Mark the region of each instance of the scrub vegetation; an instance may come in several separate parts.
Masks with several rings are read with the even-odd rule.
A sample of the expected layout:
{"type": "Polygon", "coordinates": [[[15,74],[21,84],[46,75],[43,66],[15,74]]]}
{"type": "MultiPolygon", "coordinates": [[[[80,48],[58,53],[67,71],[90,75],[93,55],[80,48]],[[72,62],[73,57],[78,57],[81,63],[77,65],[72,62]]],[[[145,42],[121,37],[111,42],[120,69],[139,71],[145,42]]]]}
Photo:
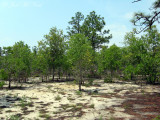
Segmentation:
{"type": "MultiPolygon", "coordinates": [[[[78,91],[76,90],[72,93],[77,96],[78,99],[85,97],[86,93],[90,96],[94,97],[107,98],[114,96],[118,98],[120,91],[124,92],[126,88],[117,90],[115,89],[116,93],[108,91],[106,94],[99,94],[100,87],[107,84],[118,84],[129,82],[141,86],[141,91],[142,95],[140,96],[133,95],[132,97],[136,98],[139,104],[141,103],[138,98],[144,99],[144,105],[148,105],[147,99],[149,99],[142,88],[149,84],[150,86],[155,85],[155,89],[160,83],[160,34],[155,24],[153,23],[159,23],[160,13],[159,9],[160,7],[160,0],[154,0],[151,10],[152,14],[147,15],[143,13],[135,13],[132,22],[135,25],[140,25],[139,29],[133,29],[133,31],[127,32],[124,39],[124,46],[120,47],[115,44],[109,46],[107,45],[112,37],[109,30],[105,30],[105,19],[94,11],[90,12],[90,15],[85,16],[80,12],[75,13],[75,14],[68,23],[67,34],[63,34],[64,31],[52,26],[48,34],[44,35],[44,38],[38,42],[38,46],[30,47],[22,41],[17,42],[12,46],[0,47],[0,91],[3,90],[10,91],[16,88],[21,89],[25,91],[28,85],[38,86],[44,83],[47,84],[48,92],[53,94],[58,93],[52,100],[56,102],[63,101],[65,95],[69,93],[64,89],[63,91],[59,88],[52,85],[58,83],[60,87],[62,82],[66,82],[66,86],[78,86],[78,91]],[[98,87],[92,91],[91,87],[98,87]],[[137,33],[143,33],[143,35],[137,35],[137,33]],[[36,77],[39,80],[35,81],[36,77]]],[[[85,112],[81,110],[86,108],[91,109],[97,109],[96,103],[92,102],[88,106],[87,103],[73,106],[69,105],[60,105],[63,107],[63,111],[79,111],[79,113],[74,113],[73,117],[81,117],[85,112]]],[[[131,115],[135,115],[138,119],[138,113],[134,113],[133,106],[136,102],[133,100],[128,100],[121,104],[121,108],[123,108],[125,112],[131,115]]],[[[27,108],[34,106],[34,98],[29,98],[33,101],[29,101],[24,95],[17,106],[20,106],[23,110],[24,114],[28,114],[27,108]]],[[[39,113],[39,118],[51,119],[53,116],[43,109],[39,113]]],[[[22,115],[17,115],[15,114],[8,117],[7,118],[12,120],[21,118],[22,115]]],[[[135,90],[129,87],[129,91],[125,93],[125,95],[119,98],[129,97],[131,92],[135,90]]],[[[150,119],[158,120],[159,118],[158,114],[154,114],[148,117],[150,119]]],[[[72,95],[68,95],[66,99],[71,102],[76,99],[72,95]]],[[[154,112],[160,113],[157,107],[154,106],[154,112]]],[[[45,104],[41,100],[41,105],[48,106],[52,103],[45,104]]],[[[155,95],[157,102],[160,102],[159,96],[155,95]]],[[[134,1],[134,5],[142,0],[138,0],[134,1]]],[[[59,111],[51,112],[59,115],[60,111],[59,111]]],[[[99,115],[99,119],[103,119],[103,115],[99,115]]],[[[115,115],[109,119],[117,119],[115,115]]],[[[154,104],[158,106],[158,104],[154,102],[154,104]]],[[[62,117],[58,119],[66,119],[62,117]]],[[[147,107],[149,111],[151,108],[147,107]]],[[[153,95],[147,95],[151,97],[153,95]]],[[[120,108],[120,105],[116,106],[120,108]]],[[[112,112],[111,108],[109,108],[112,112]]]]}

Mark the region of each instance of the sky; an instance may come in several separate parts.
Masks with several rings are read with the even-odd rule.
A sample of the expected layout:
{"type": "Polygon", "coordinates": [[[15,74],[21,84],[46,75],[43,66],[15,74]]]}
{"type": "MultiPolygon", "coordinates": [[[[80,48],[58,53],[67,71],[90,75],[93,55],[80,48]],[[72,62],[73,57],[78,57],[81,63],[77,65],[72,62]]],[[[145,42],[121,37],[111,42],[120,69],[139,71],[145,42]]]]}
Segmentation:
{"type": "Polygon", "coordinates": [[[133,0],[0,0],[0,47],[6,46],[10,46],[14,45],[14,43],[19,41],[23,41],[27,44],[32,47],[38,45],[37,41],[42,40],[44,35],[49,33],[50,28],[55,27],[63,30],[65,35],[67,32],[66,28],[70,25],[68,23],[75,14],[77,12],[81,12],[84,16],[88,15],[91,11],[95,11],[97,15],[101,15],[101,17],[104,17],[106,24],[104,29],[110,29],[110,32],[114,38],[110,39],[109,46],[115,44],[120,47],[123,46],[124,37],[126,33],[131,31],[134,27],[130,21],[134,13],[140,11],[147,13],[149,12],[149,8],[152,4],[154,0],[144,0],[140,2],[136,3],[132,3],[133,0]]]}

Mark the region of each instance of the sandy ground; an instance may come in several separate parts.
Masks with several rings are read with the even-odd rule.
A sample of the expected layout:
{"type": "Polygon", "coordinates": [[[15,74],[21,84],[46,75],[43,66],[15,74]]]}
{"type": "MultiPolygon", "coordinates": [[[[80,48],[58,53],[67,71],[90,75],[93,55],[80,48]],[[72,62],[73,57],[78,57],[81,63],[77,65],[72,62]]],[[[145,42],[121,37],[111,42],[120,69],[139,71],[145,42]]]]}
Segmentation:
{"type": "MultiPolygon", "coordinates": [[[[14,97],[20,97],[22,100],[16,102],[9,108],[0,108],[0,119],[5,119],[10,118],[14,116],[19,116],[20,119],[29,120],[43,119],[50,120],[89,120],[116,120],[114,119],[128,120],[132,119],[135,120],[139,120],[139,118],[133,114],[126,113],[127,106],[121,106],[127,100],[133,100],[136,98],[128,96],[149,94],[156,93],[160,93],[160,88],[149,85],[143,86],[135,85],[129,82],[123,83],[105,83],[101,80],[95,80],[95,86],[87,87],[83,86],[82,89],[90,91],[98,90],[98,93],[86,92],[81,92],[83,93],[77,92],[79,87],[71,82],[55,83],[49,83],[27,84],[23,84],[25,87],[24,91],[19,89],[5,90],[7,89],[0,90],[0,96],[4,96],[8,95],[14,97]]],[[[159,114],[157,111],[153,111],[153,113],[149,112],[144,112],[141,114],[145,115],[154,114],[155,116],[159,114]]],[[[144,105],[134,104],[134,108],[138,109],[146,107],[144,105]]]]}

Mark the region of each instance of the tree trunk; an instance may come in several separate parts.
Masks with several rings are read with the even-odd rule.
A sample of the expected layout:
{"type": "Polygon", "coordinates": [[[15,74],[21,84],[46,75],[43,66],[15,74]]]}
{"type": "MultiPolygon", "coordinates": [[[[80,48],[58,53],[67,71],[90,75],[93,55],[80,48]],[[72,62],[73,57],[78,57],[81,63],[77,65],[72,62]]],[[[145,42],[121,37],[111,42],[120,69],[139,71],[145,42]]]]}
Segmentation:
{"type": "Polygon", "coordinates": [[[80,67],[80,74],[79,87],[79,91],[81,91],[82,79],[82,71],[80,67]]]}
{"type": "Polygon", "coordinates": [[[11,86],[11,77],[9,75],[9,83],[8,87],[10,90],[11,86]]]}
{"type": "Polygon", "coordinates": [[[49,75],[47,75],[47,79],[49,82],[49,75]]]}
{"type": "Polygon", "coordinates": [[[133,73],[131,73],[131,82],[133,79],[133,73]]]}
{"type": "Polygon", "coordinates": [[[60,73],[61,75],[60,69],[60,67],[58,71],[59,78],[60,80],[60,73]]]}
{"type": "Polygon", "coordinates": [[[54,75],[55,69],[53,64],[53,68],[52,79],[54,82],[54,75]]]}
{"type": "Polygon", "coordinates": [[[84,79],[82,79],[82,85],[84,85],[84,79]]]}
{"type": "Polygon", "coordinates": [[[145,72],[145,82],[147,85],[147,77],[145,72]]]}
{"type": "Polygon", "coordinates": [[[42,76],[42,83],[43,81],[43,74],[42,76]]]}
{"type": "Polygon", "coordinates": [[[18,81],[20,84],[20,77],[18,75],[18,81]]]}
{"type": "Polygon", "coordinates": [[[67,70],[66,72],[66,81],[67,79],[67,70]]]}
{"type": "Polygon", "coordinates": [[[111,70],[111,79],[113,76],[113,70],[111,70]]]}
{"type": "Polygon", "coordinates": [[[45,77],[47,82],[47,75],[45,77]]]}
{"type": "Polygon", "coordinates": [[[26,84],[27,80],[27,77],[24,77],[24,81],[26,84]]]}
{"type": "Polygon", "coordinates": [[[69,77],[69,81],[70,79],[70,73],[68,75],[69,77]]]}
{"type": "Polygon", "coordinates": [[[79,91],[81,91],[81,82],[79,80],[79,91]]]}
{"type": "Polygon", "coordinates": [[[142,73],[141,84],[141,88],[142,86],[143,83],[142,83],[144,79],[144,75],[142,73]]]}

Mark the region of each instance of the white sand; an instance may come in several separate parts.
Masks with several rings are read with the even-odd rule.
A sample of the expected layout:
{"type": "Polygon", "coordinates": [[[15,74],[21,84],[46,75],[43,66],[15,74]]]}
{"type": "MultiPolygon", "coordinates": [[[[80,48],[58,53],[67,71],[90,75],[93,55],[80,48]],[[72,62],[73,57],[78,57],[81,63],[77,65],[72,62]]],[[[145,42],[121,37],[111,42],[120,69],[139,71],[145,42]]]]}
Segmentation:
{"type": "MultiPolygon", "coordinates": [[[[21,106],[14,106],[10,108],[7,108],[1,109],[2,114],[0,114],[0,119],[2,118],[6,118],[12,115],[18,114],[18,113],[23,115],[21,116],[25,118],[25,120],[31,119],[44,119],[44,117],[42,118],[42,115],[46,115],[45,117],[49,116],[53,119],[64,117],[69,120],[71,119],[88,120],[101,119],[99,118],[108,119],[113,117],[116,118],[124,118],[128,120],[134,117],[125,113],[124,112],[124,108],[117,107],[113,107],[113,106],[117,106],[122,104],[125,100],[126,99],[118,98],[111,95],[115,93],[117,94],[118,95],[123,96],[126,92],[132,90],[134,94],[135,93],[141,91],[141,87],[137,85],[134,85],[130,83],[126,84],[115,84],[117,83],[109,84],[101,84],[101,87],[84,87],[83,85],[82,89],[88,90],[99,89],[99,93],[109,95],[112,97],[101,97],[99,94],[98,96],[94,95],[87,95],[89,94],[83,92],[82,95],[77,95],[76,92],[78,90],[78,86],[65,83],[41,83],[37,85],[29,84],[26,86],[31,88],[24,90],[0,90],[0,95],[5,93],[5,95],[18,95],[18,97],[22,97],[26,96],[28,102],[33,102],[33,107],[27,106],[26,105],[27,110],[25,111],[32,111],[30,112],[29,112],[25,115],[24,111],[23,111],[21,106]],[[77,116],[81,114],[82,111],[83,113],[84,114],[80,117],[77,116]],[[116,90],[121,90],[120,92],[116,93],[115,91],[116,90]],[[114,112],[109,109],[109,108],[113,108],[114,112]],[[58,99],[59,96],[59,100],[54,100],[57,98],[58,99]],[[9,111],[10,109],[10,112],[6,112],[9,111]]],[[[147,92],[156,92],[159,90],[153,88],[152,86],[146,86],[148,87],[144,87],[144,91],[147,92]]],[[[19,105],[19,102],[14,103],[19,105]]]]}

